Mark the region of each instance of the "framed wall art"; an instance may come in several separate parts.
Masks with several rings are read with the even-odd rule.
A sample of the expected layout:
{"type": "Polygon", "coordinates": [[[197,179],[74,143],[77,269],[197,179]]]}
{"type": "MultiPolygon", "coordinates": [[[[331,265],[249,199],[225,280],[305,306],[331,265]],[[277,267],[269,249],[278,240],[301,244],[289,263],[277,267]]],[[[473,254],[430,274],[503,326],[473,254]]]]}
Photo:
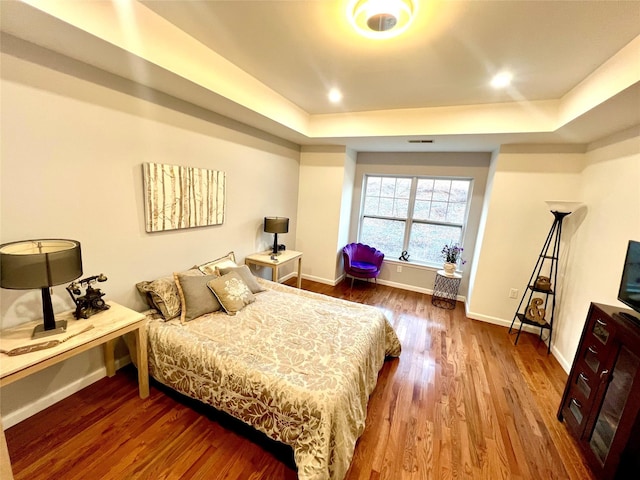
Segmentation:
{"type": "Polygon", "coordinates": [[[205,226],[218,225],[224,223],[226,184],[225,172],[200,168],[152,163],[143,163],[143,171],[145,210],[145,226],[147,232],[154,232],[205,226]]]}

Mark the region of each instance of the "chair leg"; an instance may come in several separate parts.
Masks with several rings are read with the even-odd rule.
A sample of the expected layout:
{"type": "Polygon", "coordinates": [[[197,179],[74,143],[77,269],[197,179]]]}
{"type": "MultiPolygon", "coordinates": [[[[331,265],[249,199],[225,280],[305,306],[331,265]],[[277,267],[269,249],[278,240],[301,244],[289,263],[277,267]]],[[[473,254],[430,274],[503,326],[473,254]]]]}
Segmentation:
{"type": "Polygon", "coordinates": [[[351,283],[351,290],[353,287],[353,285],[355,277],[352,276],[351,283]]]}

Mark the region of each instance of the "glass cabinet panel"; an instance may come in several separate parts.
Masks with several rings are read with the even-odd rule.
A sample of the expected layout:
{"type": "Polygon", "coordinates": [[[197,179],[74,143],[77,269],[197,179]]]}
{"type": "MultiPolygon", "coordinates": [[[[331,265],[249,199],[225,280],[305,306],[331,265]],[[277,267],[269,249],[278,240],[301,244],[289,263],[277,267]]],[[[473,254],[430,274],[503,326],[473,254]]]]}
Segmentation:
{"type": "Polygon", "coordinates": [[[608,324],[603,320],[599,318],[594,322],[594,324],[592,332],[594,336],[604,344],[606,345],[609,337],[608,324]]]}
{"type": "Polygon", "coordinates": [[[623,345],[619,353],[611,374],[610,381],[607,387],[601,408],[589,440],[589,446],[601,464],[605,462],[617,430],[625,405],[630,393],[633,381],[640,364],[640,359],[623,345]]]}
{"type": "Polygon", "coordinates": [[[589,381],[588,377],[583,373],[585,372],[581,372],[578,376],[576,383],[578,389],[587,399],[590,397],[591,393],[591,388],[588,383],[589,381]]]}
{"type": "Polygon", "coordinates": [[[598,357],[598,351],[594,346],[590,346],[587,350],[584,358],[586,363],[594,373],[598,373],[600,366],[600,361],[598,357]]]}

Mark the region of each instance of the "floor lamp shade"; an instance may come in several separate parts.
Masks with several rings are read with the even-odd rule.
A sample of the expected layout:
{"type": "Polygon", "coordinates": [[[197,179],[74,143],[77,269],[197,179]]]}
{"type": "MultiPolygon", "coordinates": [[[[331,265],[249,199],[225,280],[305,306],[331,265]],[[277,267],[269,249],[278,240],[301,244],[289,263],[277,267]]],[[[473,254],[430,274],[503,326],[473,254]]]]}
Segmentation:
{"type": "Polygon", "coordinates": [[[289,227],[289,218],[283,217],[264,217],[264,231],[268,233],[274,233],[274,243],[272,253],[277,255],[278,251],[278,247],[277,236],[280,233],[288,233],[289,227]]]}
{"type": "Polygon", "coordinates": [[[0,245],[0,287],[8,289],[16,289],[20,290],[41,288],[42,293],[44,325],[36,327],[33,338],[58,333],[66,329],[66,321],[55,322],[49,288],[53,286],[69,282],[76,279],[82,275],[81,244],[75,240],[55,239],[43,239],[14,242],[0,245]]]}

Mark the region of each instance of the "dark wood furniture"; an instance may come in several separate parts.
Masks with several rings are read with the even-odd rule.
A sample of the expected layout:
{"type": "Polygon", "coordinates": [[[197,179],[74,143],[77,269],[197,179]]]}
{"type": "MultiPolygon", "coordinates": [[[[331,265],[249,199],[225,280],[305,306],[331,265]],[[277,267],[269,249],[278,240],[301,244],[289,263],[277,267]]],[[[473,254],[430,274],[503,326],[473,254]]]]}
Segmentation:
{"type": "Polygon", "coordinates": [[[616,479],[637,478],[640,471],[640,323],[626,317],[632,311],[616,307],[592,303],[587,318],[578,349],[565,389],[557,416],[560,421],[565,420],[568,430],[577,440],[596,477],[603,479],[616,479]]]}

